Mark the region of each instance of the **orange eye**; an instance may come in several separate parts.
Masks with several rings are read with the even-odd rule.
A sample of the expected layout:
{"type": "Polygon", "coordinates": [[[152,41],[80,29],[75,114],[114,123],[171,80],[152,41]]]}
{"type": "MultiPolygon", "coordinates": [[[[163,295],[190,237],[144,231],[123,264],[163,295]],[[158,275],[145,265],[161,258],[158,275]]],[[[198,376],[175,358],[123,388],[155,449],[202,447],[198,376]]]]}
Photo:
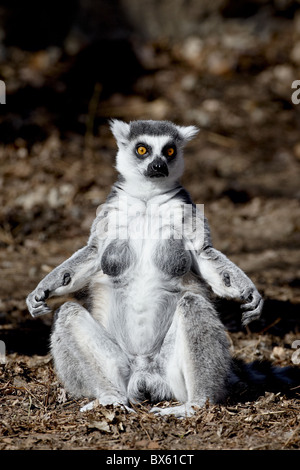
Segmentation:
{"type": "Polygon", "coordinates": [[[173,147],[169,147],[167,150],[167,155],[170,157],[174,155],[174,151],[175,152],[173,147]]]}
{"type": "Polygon", "coordinates": [[[144,146],[140,146],[137,148],[137,152],[140,156],[144,156],[147,152],[147,148],[144,146]]]}

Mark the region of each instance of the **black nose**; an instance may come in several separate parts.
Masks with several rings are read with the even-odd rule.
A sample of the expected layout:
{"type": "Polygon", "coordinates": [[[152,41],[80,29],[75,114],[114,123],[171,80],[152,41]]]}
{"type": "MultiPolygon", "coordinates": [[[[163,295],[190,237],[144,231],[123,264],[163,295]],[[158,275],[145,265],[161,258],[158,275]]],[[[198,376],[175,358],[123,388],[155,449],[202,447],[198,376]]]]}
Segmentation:
{"type": "Polygon", "coordinates": [[[164,177],[169,175],[168,167],[166,163],[161,159],[157,157],[154,161],[149,164],[146,172],[146,176],[153,177],[164,177]]]}

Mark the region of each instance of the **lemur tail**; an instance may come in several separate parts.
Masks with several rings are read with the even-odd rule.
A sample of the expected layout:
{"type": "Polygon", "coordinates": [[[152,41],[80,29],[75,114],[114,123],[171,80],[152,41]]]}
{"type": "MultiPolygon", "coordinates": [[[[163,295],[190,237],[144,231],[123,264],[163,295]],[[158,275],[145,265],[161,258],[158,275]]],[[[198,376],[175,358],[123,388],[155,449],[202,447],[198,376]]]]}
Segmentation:
{"type": "Polygon", "coordinates": [[[233,364],[233,373],[234,379],[232,383],[232,394],[236,397],[248,399],[250,400],[263,394],[266,392],[272,392],[276,393],[281,392],[288,396],[300,396],[300,367],[294,366],[278,367],[273,365],[267,361],[260,361],[258,360],[250,363],[246,363],[239,359],[234,359],[233,364]]]}

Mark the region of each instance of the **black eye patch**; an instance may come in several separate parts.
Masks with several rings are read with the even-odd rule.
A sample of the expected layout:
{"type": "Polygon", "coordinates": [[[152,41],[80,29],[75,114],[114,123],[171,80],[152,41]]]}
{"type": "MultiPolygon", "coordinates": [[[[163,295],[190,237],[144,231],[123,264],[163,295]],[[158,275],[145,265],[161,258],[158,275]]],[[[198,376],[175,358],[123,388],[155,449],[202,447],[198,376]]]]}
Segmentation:
{"type": "Polygon", "coordinates": [[[136,154],[139,158],[144,158],[148,156],[151,152],[151,147],[143,143],[138,143],[135,148],[135,152],[136,154]]]}
{"type": "Polygon", "coordinates": [[[175,158],[177,153],[177,149],[175,144],[174,143],[170,143],[165,145],[162,151],[162,153],[169,161],[175,158]]]}

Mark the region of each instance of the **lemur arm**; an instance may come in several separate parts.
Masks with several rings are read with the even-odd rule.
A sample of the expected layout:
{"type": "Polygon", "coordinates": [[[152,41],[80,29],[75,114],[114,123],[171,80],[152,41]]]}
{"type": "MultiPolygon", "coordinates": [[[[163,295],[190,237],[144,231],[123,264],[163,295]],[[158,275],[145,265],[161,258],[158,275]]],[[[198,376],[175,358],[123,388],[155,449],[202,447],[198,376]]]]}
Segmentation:
{"type": "Polygon", "coordinates": [[[242,317],[242,324],[246,325],[252,321],[259,318],[263,307],[263,301],[261,296],[253,283],[244,272],[231,261],[221,252],[213,248],[210,234],[210,230],[208,222],[204,214],[196,210],[194,213],[195,220],[199,223],[200,230],[195,230],[190,233],[191,237],[188,244],[191,248],[193,254],[195,271],[201,276],[218,296],[229,299],[234,299],[243,303],[242,308],[244,311],[242,317]]]}
{"type": "Polygon", "coordinates": [[[206,282],[210,285],[212,289],[218,296],[230,299],[237,299],[243,303],[242,308],[244,311],[242,317],[242,322],[244,326],[252,321],[259,318],[263,307],[263,300],[261,296],[253,283],[244,272],[219,251],[210,246],[200,251],[197,255],[198,267],[201,275],[206,282]]]}
{"type": "Polygon", "coordinates": [[[30,314],[34,317],[48,313],[52,310],[47,306],[46,301],[49,297],[64,295],[78,290],[87,284],[92,275],[101,269],[97,246],[91,242],[76,252],[68,259],[61,264],[48,274],[38,285],[35,290],[28,295],[26,301],[30,314]]]}

